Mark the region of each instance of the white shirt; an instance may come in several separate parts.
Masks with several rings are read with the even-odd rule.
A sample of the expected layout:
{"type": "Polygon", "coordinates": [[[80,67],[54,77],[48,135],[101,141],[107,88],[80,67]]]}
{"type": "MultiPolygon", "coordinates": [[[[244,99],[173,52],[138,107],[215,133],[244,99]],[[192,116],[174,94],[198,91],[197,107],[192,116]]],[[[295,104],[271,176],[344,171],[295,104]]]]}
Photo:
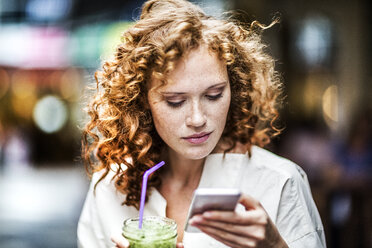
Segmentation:
{"type": "MultiPolygon", "coordinates": [[[[251,159],[247,154],[241,154],[229,153],[223,159],[223,154],[211,154],[206,159],[200,182],[198,187],[225,188],[239,188],[243,193],[251,195],[261,203],[284,239],[291,248],[319,248],[326,247],[324,231],[320,217],[311,195],[310,189],[306,175],[302,169],[295,164],[270,152],[258,147],[253,147],[251,159]]],[[[78,247],[95,248],[112,247],[113,243],[109,240],[112,235],[121,233],[123,222],[126,218],[138,217],[138,210],[121,204],[126,196],[117,191],[112,178],[116,173],[112,170],[97,186],[95,195],[93,189],[102,172],[98,172],[93,175],[91,183],[78,225],[78,247]]],[[[209,247],[222,248],[226,246],[203,233],[189,233],[185,232],[183,241],[185,248],[205,248],[209,247]]],[[[166,208],[167,202],[157,190],[152,188],[150,197],[144,208],[144,216],[152,215],[166,216],[166,208]]],[[[239,206],[238,210],[243,211],[243,206],[239,206]]]]}

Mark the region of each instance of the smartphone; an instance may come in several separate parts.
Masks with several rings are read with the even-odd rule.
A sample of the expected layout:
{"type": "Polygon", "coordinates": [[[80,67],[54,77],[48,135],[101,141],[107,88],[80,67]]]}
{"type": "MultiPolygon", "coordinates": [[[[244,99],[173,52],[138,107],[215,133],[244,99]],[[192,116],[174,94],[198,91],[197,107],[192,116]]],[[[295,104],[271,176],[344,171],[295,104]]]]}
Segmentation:
{"type": "Polygon", "coordinates": [[[234,211],[240,198],[241,194],[240,190],[235,188],[199,188],[194,191],[193,197],[188,213],[185,226],[185,231],[190,232],[199,232],[201,231],[197,228],[188,224],[189,219],[193,217],[194,215],[202,213],[209,210],[234,211]]]}

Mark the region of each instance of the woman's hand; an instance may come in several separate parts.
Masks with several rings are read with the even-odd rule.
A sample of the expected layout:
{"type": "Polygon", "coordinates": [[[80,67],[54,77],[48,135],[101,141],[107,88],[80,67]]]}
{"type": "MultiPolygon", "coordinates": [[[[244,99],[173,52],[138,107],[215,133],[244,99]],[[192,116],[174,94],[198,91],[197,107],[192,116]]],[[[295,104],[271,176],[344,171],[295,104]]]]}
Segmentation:
{"type": "Polygon", "coordinates": [[[120,235],[115,235],[111,237],[111,241],[116,244],[115,245],[114,248],[129,248],[129,244],[130,245],[128,240],[123,237],[123,236],[119,234],[120,235]]]}
{"type": "Polygon", "coordinates": [[[277,229],[264,209],[258,201],[247,195],[243,195],[239,202],[244,206],[246,210],[245,212],[224,211],[207,211],[200,215],[196,215],[190,219],[190,224],[198,228],[205,233],[228,246],[235,248],[246,247],[284,248],[288,246],[280,235],[277,229]]]}
{"type": "MultiPolygon", "coordinates": [[[[111,237],[111,241],[115,243],[115,244],[114,248],[126,248],[130,247],[130,245],[127,239],[126,239],[121,235],[116,235],[111,237]]],[[[181,243],[177,243],[177,248],[184,248],[183,244],[181,243]]]]}

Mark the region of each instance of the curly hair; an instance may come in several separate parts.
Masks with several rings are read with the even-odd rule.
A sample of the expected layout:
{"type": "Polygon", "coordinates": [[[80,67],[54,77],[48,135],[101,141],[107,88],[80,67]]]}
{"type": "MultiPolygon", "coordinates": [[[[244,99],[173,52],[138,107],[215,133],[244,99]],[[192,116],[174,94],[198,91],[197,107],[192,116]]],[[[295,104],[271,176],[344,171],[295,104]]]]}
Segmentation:
{"type": "MultiPolygon", "coordinates": [[[[145,171],[158,163],[165,144],[156,132],[147,100],[148,81],[155,78],[166,84],[166,75],[175,68],[177,62],[189,51],[205,45],[221,59],[226,65],[231,88],[231,101],[226,124],[221,139],[227,146],[225,153],[233,150],[238,142],[244,145],[249,154],[252,145],[264,146],[269,143],[271,138],[281,132],[273,125],[278,117],[278,104],[281,93],[281,83],[277,73],[274,69],[274,59],[265,52],[266,47],[261,40],[261,30],[266,28],[254,21],[248,29],[231,20],[218,19],[207,15],[197,6],[184,0],[150,0],[143,4],[140,19],[123,34],[121,43],[117,48],[113,60],[104,62],[102,69],[95,73],[97,87],[95,95],[87,108],[90,119],[83,132],[83,154],[88,174],[104,169],[104,173],[96,185],[109,173],[112,164],[125,164],[126,168],[118,167],[114,177],[116,189],[126,195],[124,205],[139,207],[141,179],[145,171]]],[[[158,187],[161,183],[160,170],[149,178],[148,186],[158,187]]]]}

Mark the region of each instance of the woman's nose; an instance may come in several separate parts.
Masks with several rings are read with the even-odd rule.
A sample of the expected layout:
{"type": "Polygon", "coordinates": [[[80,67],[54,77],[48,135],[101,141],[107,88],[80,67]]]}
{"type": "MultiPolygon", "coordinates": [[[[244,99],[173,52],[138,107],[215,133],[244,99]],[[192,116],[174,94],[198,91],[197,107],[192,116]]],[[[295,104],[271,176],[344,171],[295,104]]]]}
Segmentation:
{"type": "Polygon", "coordinates": [[[188,126],[199,127],[204,126],[206,122],[207,119],[205,114],[200,103],[198,102],[193,102],[191,109],[186,118],[186,123],[188,126]]]}

